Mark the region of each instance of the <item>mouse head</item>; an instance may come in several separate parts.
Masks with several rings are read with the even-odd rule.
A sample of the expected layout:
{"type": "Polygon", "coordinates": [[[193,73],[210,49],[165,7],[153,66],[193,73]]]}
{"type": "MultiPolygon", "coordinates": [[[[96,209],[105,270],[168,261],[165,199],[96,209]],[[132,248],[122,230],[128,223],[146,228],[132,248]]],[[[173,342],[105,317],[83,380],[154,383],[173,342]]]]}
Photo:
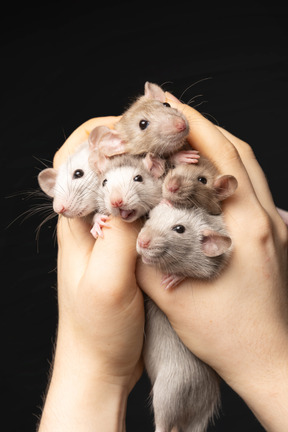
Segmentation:
{"type": "Polygon", "coordinates": [[[221,202],[234,193],[238,185],[235,177],[230,175],[219,175],[215,166],[202,156],[197,164],[179,164],[173,169],[169,170],[163,184],[163,197],[171,202],[176,206],[189,208],[194,206],[203,208],[211,214],[221,214],[221,202]]]}
{"type": "Polygon", "coordinates": [[[87,144],[78,151],[69,157],[68,160],[61,165],[58,170],[51,168],[47,168],[41,171],[38,176],[38,182],[41,189],[49,196],[53,199],[53,211],[66,217],[80,217],[85,216],[95,210],[95,198],[98,182],[98,178],[88,165],[88,146],[87,144]]]}
{"type": "Polygon", "coordinates": [[[137,243],[137,251],[141,256],[144,263],[158,266],[164,273],[173,273],[193,277],[210,277],[217,271],[225,253],[230,249],[232,243],[230,237],[226,234],[219,216],[211,216],[201,209],[179,209],[161,202],[155,208],[151,210],[149,218],[145,223],[138,236],[137,243]]]}
{"type": "Polygon", "coordinates": [[[189,126],[186,118],[181,112],[173,108],[166,101],[165,93],[158,85],[146,82],[144,95],[138,98],[124,113],[121,118],[116,124],[114,130],[101,126],[96,128],[90,133],[89,140],[92,147],[103,155],[110,157],[118,154],[122,154],[127,152],[133,154],[141,154],[149,152],[165,155],[173,153],[183,146],[186,137],[189,131],[189,126]]]}
{"type": "Polygon", "coordinates": [[[98,206],[100,212],[119,216],[127,222],[132,222],[145,214],[154,206],[159,202],[161,198],[162,176],[165,170],[165,161],[149,153],[143,158],[130,155],[119,155],[107,160],[106,165],[106,169],[100,174],[99,181],[100,185],[99,190],[98,206]]]}

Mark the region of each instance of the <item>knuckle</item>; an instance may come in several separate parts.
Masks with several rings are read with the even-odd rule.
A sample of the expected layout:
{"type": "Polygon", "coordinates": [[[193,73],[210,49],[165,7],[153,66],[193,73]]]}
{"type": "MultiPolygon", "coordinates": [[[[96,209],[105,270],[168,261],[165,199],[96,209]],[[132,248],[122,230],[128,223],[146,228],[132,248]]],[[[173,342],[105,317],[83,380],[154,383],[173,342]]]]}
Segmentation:
{"type": "Polygon", "coordinates": [[[272,236],[273,232],[271,219],[265,211],[260,211],[262,212],[256,216],[255,221],[256,223],[253,224],[252,229],[253,236],[258,242],[263,244],[267,242],[268,240],[272,238],[272,236]]]}

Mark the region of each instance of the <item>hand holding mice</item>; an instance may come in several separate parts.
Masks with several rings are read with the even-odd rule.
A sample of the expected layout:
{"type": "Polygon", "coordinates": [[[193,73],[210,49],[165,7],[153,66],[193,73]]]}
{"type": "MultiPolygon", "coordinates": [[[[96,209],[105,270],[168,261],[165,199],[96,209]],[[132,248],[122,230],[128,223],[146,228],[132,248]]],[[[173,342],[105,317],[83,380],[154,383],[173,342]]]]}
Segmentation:
{"type": "MultiPolygon", "coordinates": [[[[59,323],[54,364],[52,377],[39,430],[85,431],[95,430],[96,425],[102,430],[113,430],[114,425],[121,423],[125,415],[126,400],[129,393],[141,375],[143,369],[141,357],[144,329],[144,317],[143,296],[136,282],[135,273],[136,254],[135,245],[139,227],[137,222],[127,224],[119,218],[111,218],[110,223],[112,229],[105,231],[105,239],[94,240],[90,233],[90,226],[81,218],[68,219],[60,216],[57,229],[58,245],[58,285],[59,323]]],[[[53,166],[58,167],[65,159],[87,136],[90,130],[98,124],[113,126],[114,118],[106,118],[90,120],[75,131],[56,154],[53,166]]]]}
{"type": "Polygon", "coordinates": [[[176,331],[185,344],[198,356],[213,367],[223,378],[246,402],[267,429],[281,431],[287,430],[287,389],[288,373],[287,369],[288,353],[287,236],[287,228],[279,216],[274,204],[264,175],[250,147],[245,143],[224,130],[215,126],[193,109],[176,101],[168,93],[167,101],[183,113],[189,121],[189,134],[188,139],[191,145],[215,164],[221,173],[234,175],[238,182],[238,190],[222,204],[225,222],[232,239],[234,246],[229,265],[215,281],[200,281],[192,280],[184,281],[176,290],[166,291],[161,287],[161,275],[153,268],[139,263],[137,270],[137,279],[141,287],[165,313],[176,331]],[[274,410],[271,415],[272,396],[277,386],[274,410]],[[279,401],[286,401],[284,407],[279,401]],[[278,429],[271,428],[278,424],[278,429]]]}

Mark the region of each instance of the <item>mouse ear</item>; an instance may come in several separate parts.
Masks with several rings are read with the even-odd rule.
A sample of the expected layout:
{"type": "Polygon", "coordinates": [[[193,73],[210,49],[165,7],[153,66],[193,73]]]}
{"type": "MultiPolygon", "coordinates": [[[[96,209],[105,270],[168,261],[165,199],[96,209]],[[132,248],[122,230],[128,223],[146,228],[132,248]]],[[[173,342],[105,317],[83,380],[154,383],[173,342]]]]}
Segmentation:
{"type": "Polygon", "coordinates": [[[146,98],[157,100],[163,103],[167,100],[166,99],[165,93],[160,86],[157,85],[149,82],[148,81],[145,83],[144,90],[144,94],[146,98]]]}
{"type": "Polygon", "coordinates": [[[166,164],[165,160],[149,152],[148,152],[143,160],[143,164],[146,170],[147,170],[156,178],[160,178],[165,172],[165,164],[166,164]]]}
{"type": "Polygon", "coordinates": [[[221,201],[230,196],[234,193],[238,186],[238,183],[235,177],[231,175],[221,175],[216,178],[213,185],[215,190],[217,194],[218,199],[221,201]]]}
{"type": "Polygon", "coordinates": [[[119,154],[123,154],[126,150],[124,141],[122,141],[118,132],[109,128],[105,126],[98,126],[91,131],[88,138],[90,149],[92,151],[98,150],[106,156],[110,157],[119,154]]]}
{"type": "Polygon", "coordinates": [[[53,168],[47,168],[43,170],[38,174],[38,182],[40,187],[48,196],[53,197],[54,197],[54,189],[56,181],[57,174],[57,170],[53,168]]]}
{"type": "Polygon", "coordinates": [[[209,257],[216,257],[221,255],[225,253],[230,247],[232,243],[232,241],[230,237],[219,233],[219,232],[207,229],[202,232],[202,249],[205,255],[209,257]]]}

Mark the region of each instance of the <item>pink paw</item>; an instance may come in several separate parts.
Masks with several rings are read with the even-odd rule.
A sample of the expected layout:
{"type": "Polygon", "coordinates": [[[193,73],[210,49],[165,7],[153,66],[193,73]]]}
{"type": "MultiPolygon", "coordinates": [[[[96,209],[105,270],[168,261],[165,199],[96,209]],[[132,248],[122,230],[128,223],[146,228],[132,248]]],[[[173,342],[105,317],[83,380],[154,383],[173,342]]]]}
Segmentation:
{"type": "Polygon", "coordinates": [[[198,161],[200,157],[199,152],[195,150],[183,150],[185,151],[180,151],[174,154],[171,158],[171,162],[176,165],[179,164],[184,163],[189,164],[194,163],[198,163],[198,161]]]}
{"type": "Polygon", "coordinates": [[[110,225],[105,222],[108,220],[109,220],[109,216],[102,214],[98,214],[98,213],[94,215],[93,219],[93,223],[94,223],[92,228],[90,231],[94,238],[97,239],[99,235],[102,239],[104,237],[103,230],[102,232],[102,227],[110,228],[110,225]]]}
{"type": "Polygon", "coordinates": [[[167,275],[163,275],[163,277],[161,281],[161,285],[163,285],[165,290],[167,290],[176,286],[182,281],[185,279],[183,276],[181,276],[173,274],[169,274],[167,275]]]}

